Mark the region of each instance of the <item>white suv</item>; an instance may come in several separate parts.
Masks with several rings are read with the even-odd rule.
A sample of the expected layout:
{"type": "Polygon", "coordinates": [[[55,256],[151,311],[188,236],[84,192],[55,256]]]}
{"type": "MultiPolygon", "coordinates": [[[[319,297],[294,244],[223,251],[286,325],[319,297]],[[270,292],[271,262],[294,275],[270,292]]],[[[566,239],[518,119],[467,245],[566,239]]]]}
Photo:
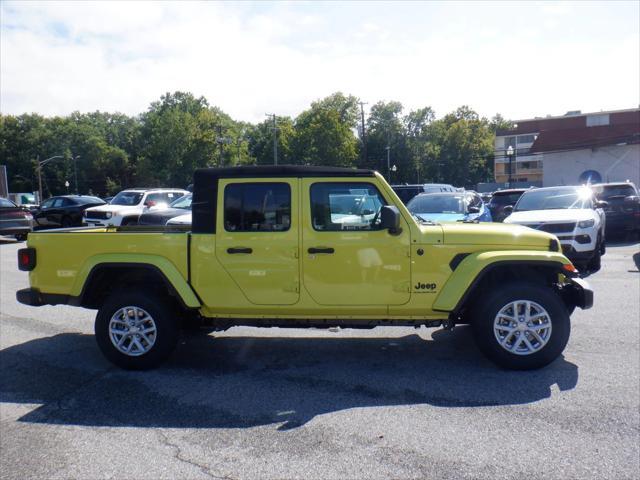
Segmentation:
{"type": "Polygon", "coordinates": [[[605,253],[605,224],[606,218],[603,209],[607,202],[597,202],[590,188],[571,186],[532,189],[524,192],[514,207],[505,207],[505,213],[510,213],[503,223],[518,224],[545,231],[556,235],[566,256],[582,269],[586,269],[594,271],[600,268],[601,255],[605,253]]]}
{"type": "Polygon", "coordinates": [[[188,191],[180,189],[128,189],[119,193],[113,198],[109,204],[86,209],[83,214],[85,223],[90,226],[103,226],[112,225],[116,226],[136,224],[140,215],[152,207],[162,204],[168,204],[180,197],[189,193],[188,191]]]}

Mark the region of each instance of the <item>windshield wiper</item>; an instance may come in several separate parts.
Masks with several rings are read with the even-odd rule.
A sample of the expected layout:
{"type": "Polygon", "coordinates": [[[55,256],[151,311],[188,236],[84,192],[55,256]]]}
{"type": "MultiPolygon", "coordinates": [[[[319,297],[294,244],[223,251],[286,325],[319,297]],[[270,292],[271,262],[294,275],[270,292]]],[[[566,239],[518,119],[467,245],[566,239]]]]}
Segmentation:
{"type": "Polygon", "coordinates": [[[437,223],[431,220],[426,219],[415,213],[412,213],[412,216],[419,220],[422,223],[429,225],[438,225],[437,223]]]}

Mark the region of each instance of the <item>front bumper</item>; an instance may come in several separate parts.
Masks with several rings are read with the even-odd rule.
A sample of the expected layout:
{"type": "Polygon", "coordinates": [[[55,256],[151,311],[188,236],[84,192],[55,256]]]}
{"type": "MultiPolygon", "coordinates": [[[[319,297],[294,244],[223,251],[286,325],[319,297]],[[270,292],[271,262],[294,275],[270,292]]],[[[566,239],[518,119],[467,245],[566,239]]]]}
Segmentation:
{"type": "Polygon", "coordinates": [[[579,278],[569,278],[569,283],[562,288],[562,295],[566,303],[582,308],[586,310],[593,306],[594,293],[589,284],[586,280],[579,278]]]}

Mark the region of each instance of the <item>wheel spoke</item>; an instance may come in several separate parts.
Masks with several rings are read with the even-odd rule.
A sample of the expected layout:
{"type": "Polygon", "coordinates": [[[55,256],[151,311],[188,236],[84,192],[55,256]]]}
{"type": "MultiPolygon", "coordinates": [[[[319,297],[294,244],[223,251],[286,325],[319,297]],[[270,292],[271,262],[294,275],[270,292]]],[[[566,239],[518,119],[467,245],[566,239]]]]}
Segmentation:
{"type": "Polygon", "coordinates": [[[533,325],[530,327],[528,327],[530,331],[534,331],[538,332],[541,330],[547,329],[550,327],[550,323],[546,323],[542,324],[537,324],[533,325]]]}
{"type": "Polygon", "coordinates": [[[527,348],[532,352],[536,350],[535,349],[527,337],[523,334],[521,337],[522,341],[526,344],[527,348]]]}
{"type": "Polygon", "coordinates": [[[516,351],[519,345],[521,344],[522,338],[521,336],[517,336],[512,345],[511,348],[512,351],[516,351]]]}
{"type": "Polygon", "coordinates": [[[542,339],[542,338],[538,333],[538,332],[532,329],[529,329],[529,332],[541,346],[542,345],[546,342],[542,339]]]}

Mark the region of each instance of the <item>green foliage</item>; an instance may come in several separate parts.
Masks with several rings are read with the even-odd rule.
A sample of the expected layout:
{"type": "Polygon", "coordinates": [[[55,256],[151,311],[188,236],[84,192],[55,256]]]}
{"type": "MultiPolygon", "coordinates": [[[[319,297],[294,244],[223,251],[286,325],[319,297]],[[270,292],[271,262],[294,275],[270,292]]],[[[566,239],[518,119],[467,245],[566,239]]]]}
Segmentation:
{"type": "MultiPolygon", "coordinates": [[[[10,192],[37,191],[37,162],[59,154],[63,158],[50,161],[42,170],[44,196],[66,193],[65,182],[71,183],[70,191],[75,191],[73,158],[77,167],[78,192],[101,195],[114,194],[127,187],[161,186],[184,187],[189,184],[196,168],[221,165],[273,164],[273,122],[268,118],[257,124],[236,121],[203,98],[184,92],[166,93],[140,116],[132,117],[119,113],[94,112],[84,113],[75,112],[65,117],[44,117],[36,114],[0,115],[0,163],[7,165],[10,192]]],[[[461,186],[491,179],[495,130],[509,128],[513,125],[498,114],[489,121],[465,105],[437,120],[433,110],[429,106],[405,113],[402,104],[396,101],[378,102],[372,106],[366,123],[367,161],[361,156],[362,142],[356,135],[360,127],[359,98],[339,92],[314,102],[294,119],[287,117],[277,117],[278,163],[375,168],[387,176],[387,151],[391,165],[397,168],[391,179],[394,183],[446,182],[461,186]]]]}

